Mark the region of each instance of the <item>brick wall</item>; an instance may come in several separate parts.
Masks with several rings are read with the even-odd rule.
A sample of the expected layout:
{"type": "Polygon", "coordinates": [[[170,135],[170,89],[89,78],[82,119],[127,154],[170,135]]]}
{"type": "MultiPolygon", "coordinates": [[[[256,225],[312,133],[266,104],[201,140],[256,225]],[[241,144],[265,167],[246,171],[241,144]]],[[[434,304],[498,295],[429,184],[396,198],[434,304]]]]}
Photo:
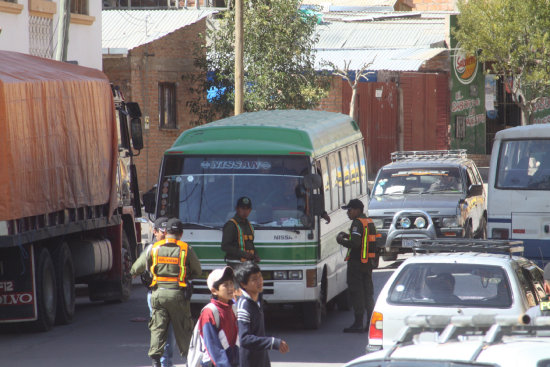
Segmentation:
{"type": "Polygon", "coordinates": [[[175,31],[157,40],[130,50],[127,58],[115,59],[104,59],[104,71],[113,82],[120,85],[127,100],[139,103],[142,111],[142,123],[144,135],[144,148],[135,160],[138,173],[138,178],[141,192],[145,192],[157,182],[160,165],[164,151],[169,148],[182,132],[190,127],[192,119],[186,104],[191,98],[189,91],[189,81],[183,77],[188,73],[198,73],[193,64],[195,45],[199,40],[198,33],[204,33],[206,28],[206,19],[175,31]],[[168,82],[176,84],[176,105],[177,129],[159,129],[158,82],[168,82]],[[149,122],[149,129],[145,128],[147,118],[149,122]]]}
{"type": "Polygon", "coordinates": [[[331,112],[342,113],[342,83],[348,83],[341,78],[342,77],[333,76],[331,82],[330,90],[329,91],[328,96],[321,100],[319,105],[315,110],[319,110],[331,112]]]}

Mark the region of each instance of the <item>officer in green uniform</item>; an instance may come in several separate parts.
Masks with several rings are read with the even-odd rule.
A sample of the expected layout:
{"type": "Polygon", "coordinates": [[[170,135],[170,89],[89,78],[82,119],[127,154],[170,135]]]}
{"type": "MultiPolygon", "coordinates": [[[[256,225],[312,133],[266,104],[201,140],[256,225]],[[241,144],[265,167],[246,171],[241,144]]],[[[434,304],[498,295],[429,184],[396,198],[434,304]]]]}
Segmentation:
{"type": "Polygon", "coordinates": [[[337,242],[348,249],[346,260],[348,262],[347,271],[347,279],[348,289],[354,310],[355,318],[354,323],[343,331],[347,333],[362,333],[366,328],[363,326],[365,310],[367,315],[367,329],[374,307],[374,290],[372,278],[372,273],[376,251],[376,229],[372,220],[363,213],[364,207],[363,203],[357,199],[351,199],[348,204],[341,208],[347,209],[347,215],[352,221],[349,234],[341,231],[337,236],[337,242]]]}
{"type": "Polygon", "coordinates": [[[256,262],[260,261],[254,246],[254,231],[253,227],[247,218],[250,215],[252,208],[251,200],[247,197],[242,197],[238,199],[236,206],[236,214],[224,225],[222,237],[221,248],[225,253],[225,259],[228,265],[233,268],[242,262],[250,260],[256,262]]]}
{"type": "Polygon", "coordinates": [[[192,333],[193,325],[190,308],[190,292],[185,292],[189,286],[189,280],[201,274],[201,265],[195,253],[188,244],[180,240],[183,233],[183,224],[176,217],[168,220],[166,227],[166,238],[156,242],[150,250],[147,261],[152,277],[151,287],[153,288],[151,299],[152,314],[149,326],[151,333],[150,349],[148,354],[153,361],[153,367],[161,367],[160,359],[163,353],[167,337],[168,325],[172,325],[178,347],[182,356],[186,356],[192,333]]]}

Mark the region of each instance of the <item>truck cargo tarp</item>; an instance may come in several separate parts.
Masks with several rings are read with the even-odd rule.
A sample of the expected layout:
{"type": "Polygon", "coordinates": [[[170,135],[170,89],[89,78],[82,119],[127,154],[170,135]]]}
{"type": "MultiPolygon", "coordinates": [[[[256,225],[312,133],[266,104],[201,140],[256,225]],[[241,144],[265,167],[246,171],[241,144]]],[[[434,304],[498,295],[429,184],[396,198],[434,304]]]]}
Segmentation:
{"type": "Polygon", "coordinates": [[[116,196],[117,146],[118,142],[115,110],[110,84],[106,76],[98,70],[13,52],[0,51],[0,221],[39,215],[77,207],[99,205],[109,203],[112,212],[117,202],[116,196]]]}

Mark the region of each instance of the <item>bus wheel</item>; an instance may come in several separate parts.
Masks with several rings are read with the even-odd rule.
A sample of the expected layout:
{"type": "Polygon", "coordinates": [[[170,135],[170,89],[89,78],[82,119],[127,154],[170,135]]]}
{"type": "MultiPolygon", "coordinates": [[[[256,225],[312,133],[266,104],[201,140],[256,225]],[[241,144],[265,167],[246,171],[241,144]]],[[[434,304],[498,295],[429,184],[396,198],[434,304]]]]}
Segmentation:
{"type": "Polygon", "coordinates": [[[304,303],[302,308],[303,314],[304,329],[318,329],[322,322],[322,316],[321,305],[319,301],[308,302],[304,303]]]}
{"type": "Polygon", "coordinates": [[[473,234],[472,225],[470,221],[469,221],[466,226],[464,232],[464,238],[473,238],[473,234]]]}
{"type": "Polygon", "coordinates": [[[479,229],[477,237],[481,239],[487,239],[487,221],[485,217],[483,217],[481,221],[480,229],[479,229]]]}
{"type": "Polygon", "coordinates": [[[75,279],[74,266],[69,247],[66,243],[63,243],[53,251],[53,259],[54,263],[57,289],[57,305],[56,324],[70,324],[73,320],[75,309],[75,279]]]}
{"type": "Polygon", "coordinates": [[[35,267],[36,271],[35,276],[36,292],[37,314],[38,318],[33,324],[33,329],[40,331],[49,331],[53,326],[55,321],[56,311],[56,304],[57,300],[56,293],[56,278],[55,271],[51,256],[47,249],[41,247],[37,247],[35,255],[35,267]]]}

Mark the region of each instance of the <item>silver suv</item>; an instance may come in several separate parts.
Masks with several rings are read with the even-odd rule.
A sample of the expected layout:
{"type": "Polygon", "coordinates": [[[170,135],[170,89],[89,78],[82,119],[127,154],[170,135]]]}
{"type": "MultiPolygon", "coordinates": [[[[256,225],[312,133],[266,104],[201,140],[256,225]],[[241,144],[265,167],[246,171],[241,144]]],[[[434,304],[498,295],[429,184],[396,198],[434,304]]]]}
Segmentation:
{"type": "Polygon", "coordinates": [[[446,150],[442,151],[411,151],[395,152],[391,154],[392,162],[380,169],[375,180],[368,207],[369,216],[374,221],[379,235],[377,242],[383,260],[395,260],[399,253],[409,252],[414,239],[459,238],[486,238],[486,193],[481,176],[474,162],[467,158],[466,150],[446,150]]]}

